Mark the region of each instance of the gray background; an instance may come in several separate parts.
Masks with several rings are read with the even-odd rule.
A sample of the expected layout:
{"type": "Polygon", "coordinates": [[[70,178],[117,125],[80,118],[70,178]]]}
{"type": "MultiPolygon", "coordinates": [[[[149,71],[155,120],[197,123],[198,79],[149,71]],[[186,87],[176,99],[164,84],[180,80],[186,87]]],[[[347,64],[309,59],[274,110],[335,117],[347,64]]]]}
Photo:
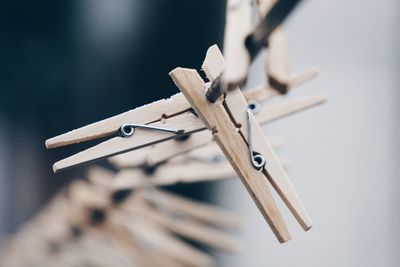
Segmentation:
{"type": "MultiPolygon", "coordinates": [[[[320,76],[315,80],[294,91],[292,97],[307,95],[326,90],[329,95],[329,102],[322,106],[268,125],[265,130],[268,135],[283,137],[286,141],[285,147],[277,153],[289,162],[289,175],[313,219],[314,227],[308,232],[303,232],[286,208],[279,202],[293,239],[282,246],[278,243],[238,180],[219,183],[215,193],[218,202],[245,215],[247,223],[241,237],[244,243],[243,251],[239,256],[221,255],[223,266],[309,266],[400,266],[399,252],[400,242],[399,227],[400,223],[399,192],[400,181],[398,164],[399,148],[398,87],[399,52],[399,2],[395,0],[377,1],[306,1],[286,24],[292,70],[296,72],[315,65],[320,71],[320,76]]],[[[263,63],[260,59],[253,68],[251,84],[255,85],[265,80],[262,71],[263,63]]]]}

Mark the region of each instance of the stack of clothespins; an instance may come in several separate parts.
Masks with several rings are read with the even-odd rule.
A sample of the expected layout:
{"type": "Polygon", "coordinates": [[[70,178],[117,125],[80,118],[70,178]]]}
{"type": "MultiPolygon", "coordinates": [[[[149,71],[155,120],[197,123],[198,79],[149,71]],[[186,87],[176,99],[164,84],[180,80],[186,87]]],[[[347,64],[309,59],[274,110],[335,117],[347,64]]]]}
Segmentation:
{"type": "Polygon", "coordinates": [[[47,140],[46,148],[54,148],[102,138],[102,142],[90,148],[55,163],[52,169],[56,172],[105,158],[114,166],[117,172],[97,167],[91,167],[86,181],[76,180],[64,191],[57,195],[41,213],[18,232],[8,243],[5,250],[7,266],[214,266],[214,261],[211,256],[181,239],[191,240],[213,248],[233,252],[239,248],[238,241],[224,230],[237,229],[242,222],[238,217],[220,208],[190,200],[158,188],[180,182],[191,183],[239,177],[280,243],[290,240],[290,234],[270,192],[271,185],[305,231],[312,227],[312,222],[285,171],[283,162],[273,149],[280,144],[266,137],[261,128],[269,122],[322,103],[326,100],[325,94],[271,103],[270,98],[286,94],[291,90],[316,76],[316,71],[312,69],[293,76],[289,70],[285,37],[280,25],[299,1],[278,0],[244,0],[237,4],[228,5],[224,49],[224,56],[216,45],[209,47],[202,66],[206,79],[193,69],[177,68],[170,72],[171,77],[181,92],[175,95],[86,126],[47,140]],[[251,63],[263,49],[268,49],[266,60],[266,76],[268,84],[241,92],[240,87],[245,83],[251,63]],[[20,251],[27,251],[21,256],[20,251]]]}

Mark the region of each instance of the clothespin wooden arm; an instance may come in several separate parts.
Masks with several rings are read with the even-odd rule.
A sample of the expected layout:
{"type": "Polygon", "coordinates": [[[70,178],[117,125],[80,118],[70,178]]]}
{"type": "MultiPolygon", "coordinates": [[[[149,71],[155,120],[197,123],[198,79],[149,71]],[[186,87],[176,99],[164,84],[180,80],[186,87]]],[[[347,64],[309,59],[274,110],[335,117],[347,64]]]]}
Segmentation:
{"type": "MultiPolygon", "coordinates": [[[[108,157],[140,148],[175,138],[177,135],[168,132],[150,131],[143,129],[136,129],[134,138],[130,138],[114,137],[90,148],[57,162],[53,166],[53,170],[56,172],[67,169],[71,167],[86,163],[103,158],[108,157]]],[[[188,112],[179,116],[168,118],[165,123],[159,121],[148,125],[154,127],[161,127],[175,129],[179,126],[178,130],[182,128],[188,134],[202,130],[204,126],[200,120],[192,113],[188,112]]]]}
{"type": "Polygon", "coordinates": [[[147,124],[151,122],[159,121],[162,117],[166,118],[190,108],[190,107],[184,97],[180,94],[176,94],[167,99],[163,99],[126,112],[80,128],[49,139],[45,143],[47,148],[54,148],[87,141],[111,135],[117,135],[121,126],[129,122],[139,124],[147,124]],[[153,106],[153,112],[148,111],[149,106],[153,106]]]}
{"type": "MultiPolygon", "coordinates": [[[[204,146],[213,141],[212,135],[207,131],[203,131],[194,133],[187,139],[183,141],[169,140],[142,149],[138,151],[134,151],[115,156],[109,159],[111,163],[118,168],[135,167],[142,165],[144,163],[152,165],[167,161],[174,157],[204,146]]],[[[267,123],[273,120],[279,119],[291,114],[314,106],[323,103],[326,99],[325,95],[318,95],[309,97],[292,100],[288,100],[263,106],[257,101],[249,102],[257,105],[255,115],[259,124],[267,123]]],[[[262,91],[265,92],[264,88],[262,91]]]]}

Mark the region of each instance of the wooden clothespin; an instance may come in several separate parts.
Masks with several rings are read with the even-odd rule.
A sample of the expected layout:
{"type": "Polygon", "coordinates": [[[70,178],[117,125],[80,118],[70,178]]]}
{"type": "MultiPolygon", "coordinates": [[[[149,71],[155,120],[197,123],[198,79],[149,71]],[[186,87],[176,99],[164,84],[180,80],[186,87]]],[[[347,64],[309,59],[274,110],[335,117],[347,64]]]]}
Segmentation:
{"type": "Polygon", "coordinates": [[[177,68],[170,73],[171,77],[190,103],[202,121],[213,134],[214,138],[239,176],[280,242],[285,242],[290,239],[290,235],[270,192],[268,181],[275,189],[303,228],[307,230],[311,228],[312,223],[299,198],[279,161],[262,131],[253,114],[249,111],[247,103],[239,88],[229,91],[214,103],[206,98],[207,92],[214,89],[213,83],[220,76],[224,69],[225,61],[217,46],[213,46],[208,51],[202,67],[210,81],[209,85],[204,82],[196,70],[190,69],[177,68]]]}
{"type": "MultiPolygon", "coordinates": [[[[214,205],[203,203],[189,199],[166,191],[152,187],[150,188],[146,188],[142,190],[135,190],[134,194],[157,206],[163,206],[164,211],[169,211],[172,213],[182,213],[185,217],[189,217],[214,226],[221,228],[229,228],[236,229],[243,224],[239,216],[214,205]]],[[[110,171],[104,168],[95,166],[90,168],[88,172],[88,179],[93,185],[105,187],[111,190],[116,176],[110,171]]],[[[114,194],[119,192],[114,190],[114,194]]],[[[116,198],[116,195],[111,198],[116,198]]]]}
{"type": "MultiPolygon", "coordinates": [[[[46,147],[52,148],[86,141],[106,136],[115,136],[106,141],[54,164],[53,168],[55,172],[69,168],[73,166],[133,150],[146,147],[150,150],[157,151],[150,157],[146,157],[147,160],[153,160],[152,164],[189,151],[206,144],[212,141],[212,136],[207,132],[201,120],[190,112],[190,106],[181,94],[177,94],[166,100],[161,100],[110,118],[47,140],[46,147]],[[158,129],[143,129],[139,126],[135,129],[127,127],[136,133],[131,138],[118,136],[123,126],[132,121],[137,125],[160,128],[158,129]],[[165,132],[159,129],[176,129],[176,133],[165,132]],[[190,134],[194,135],[189,138],[190,134]]],[[[326,99],[326,95],[318,95],[265,106],[258,102],[257,93],[253,89],[244,93],[255,97],[249,97],[250,105],[254,109],[257,120],[261,125],[310,107],[323,103],[326,99]]],[[[141,157],[150,152],[143,149],[135,158],[140,160],[138,164],[144,163],[141,157]]],[[[116,157],[112,162],[118,167],[124,167],[119,162],[123,161],[116,157]]]]}
{"type": "MultiPolygon", "coordinates": [[[[224,43],[224,53],[227,63],[224,73],[221,78],[222,82],[222,86],[229,90],[242,85],[246,80],[249,67],[251,63],[261,50],[269,44],[271,34],[278,28],[300,1],[301,0],[283,0],[275,1],[265,0],[259,1],[245,0],[236,5],[228,5],[224,43]]],[[[306,79],[313,78],[313,71],[308,71],[300,75],[306,79]]],[[[283,63],[279,62],[280,66],[283,63]]]]}
{"type": "MultiPolygon", "coordinates": [[[[113,205],[121,203],[110,203],[114,198],[106,193],[110,189],[105,187],[105,178],[96,179],[90,179],[100,183],[95,186],[84,183],[76,183],[71,196],[75,201],[74,209],[81,207],[78,212],[73,213],[74,224],[78,223],[76,217],[81,222],[85,222],[106,233],[117,239],[121,248],[135,255],[135,259],[139,258],[141,262],[151,260],[152,256],[149,253],[167,261],[168,266],[186,266],[187,263],[191,266],[212,266],[213,260],[211,257],[164,233],[150,221],[146,221],[138,216],[132,217],[125,212],[113,205]],[[89,207],[92,214],[82,213],[89,207]],[[85,219],[89,214],[89,221],[85,219]],[[123,232],[128,231],[128,233],[123,232]]],[[[162,263],[157,260],[158,264],[162,263]]],[[[93,227],[88,228],[93,230],[93,227]]]]}
{"type": "MultiPolygon", "coordinates": [[[[159,166],[161,162],[162,164],[173,158],[210,144],[214,144],[212,135],[206,131],[194,133],[187,140],[178,142],[175,140],[170,140],[155,144],[141,149],[137,151],[133,151],[121,154],[110,158],[109,160],[116,168],[120,169],[125,168],[140,167],[159,166]]],[[[282,118],[289,115],[315,106],[322,103],[326,100],[326,96],[323,94],[291,100],[282,101],[277,103],[266,105],[253,101],[249,102],[249,107],[252,108],[256,118],[259,124],[263,125],[275,120],[282,118]]],[[[272,147],[279,145],[277,142],[271,142],[272,147]]]]}
{"type": "MultiPolygon", "coordinates": [[[[125,200],[124,203],[119,205],[120,209],[129,211],[141,218],[146,218],[151,221],[176,234],[207,245],[214,248],[230,252],[238,251],[239,246],[238,242],[229,235],[214,227],[215,226],[223,229],[229,226],[238,225],[239,219],[230,214],[209,205],[196,203],[164,192],[161,193],[157,190],[153,189],[151,190],[140,191],[135,190],[134,197],[125,200]],[[193,211],[187,211],[196,207],[199,210],[193,211]]],[[[105,185],[107,179],[111,185],[111,174],[104,169],[94,168],[89,172],[90,180],[105,185]]]]}

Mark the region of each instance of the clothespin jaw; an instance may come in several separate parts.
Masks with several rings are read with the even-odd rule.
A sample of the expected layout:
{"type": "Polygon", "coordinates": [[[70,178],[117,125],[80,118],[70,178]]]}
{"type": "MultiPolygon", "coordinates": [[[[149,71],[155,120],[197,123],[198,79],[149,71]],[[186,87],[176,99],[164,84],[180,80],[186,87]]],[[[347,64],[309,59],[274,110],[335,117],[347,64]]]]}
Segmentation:
{"type": "MultiPolygon", "coordinates": [[[[299,222],[307,231],[311,226],[311,221],[286,175],[279,161],[253,115],[248,110],[248,106],[243,95],[238,88],[228,92],[214,103],[209,102],[205,96],[205,92],[209,89],[196,70],[177,68],[170,72],[171,77],[190,103],[206,126],[212,133],[215,140],[239,176],[280,242],[285,242],[290,239],[290,235],[271,195],[266,176],[299,222]],[[253,165],[257,165],[259,157],[251,151],[250,147],[254,145],[254,151],[265,157],[266,162],[265,166],[261,166],[262,172],[256,169],[253,165]],[[254,136],[248,135],[250,126],[254,136]]],[[[207,66],[206,74],[211,73],[208,77],[211,81],[218,76],[222,65],[212,66],[217,62],[223,62],[223,57],[217,46],[211,46],[208,51],[203,66],[207,66]]]]}

